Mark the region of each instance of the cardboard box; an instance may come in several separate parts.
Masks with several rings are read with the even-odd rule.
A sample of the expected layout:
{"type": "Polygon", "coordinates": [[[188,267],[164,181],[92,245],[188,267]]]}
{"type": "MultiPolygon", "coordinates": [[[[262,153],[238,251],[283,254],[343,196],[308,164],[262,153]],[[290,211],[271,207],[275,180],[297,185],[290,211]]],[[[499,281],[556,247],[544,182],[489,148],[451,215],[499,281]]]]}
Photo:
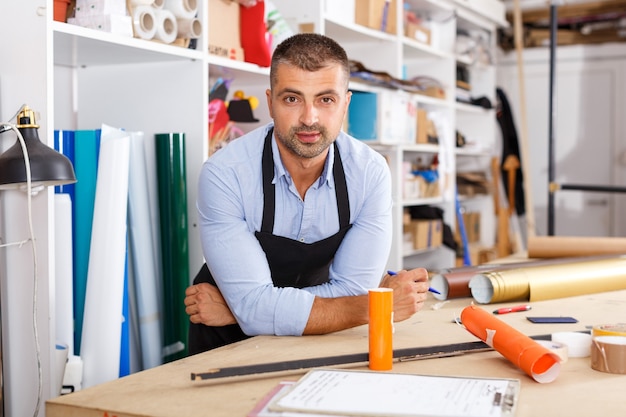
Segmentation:
{"type": "Polygon", "coordinates": [[[428,143],[428,135],[427,137],[429,120],[426,109],[421,108],[417,108],[416,122],[417,126],[416,133],[417,131],[416,138],[416,144],[424,144],[428,143]]]}
{"type": "Polygon", "coordinates": [[[388,2],[385,0],[356,0],[355,9],[355,23],[361,25],[378,30],[382,30],[391,34],[397,34],[396,16],[397,6],[397,0],[392,0],[388,2]],[[387,8],[387,14],[385,22],[383,24],[383,17],[385,8],[387,8]]]}
{"type": "Polygon", "coordinates": [[[427,249],[429,246],[430,224],[430,220],[412,220],[411,226],[413,237],[413,248],[416,250],[427,249]]]}
{"type": "Polygon", "coordinates": [[[208,20],[209,30],[208,53],[221,57],[240,61],[244,60],[243,50],[241,46],[240,29],[239,3],[229,0],[208,0],[208,20]]]}
{"type": "Polygon", "coordinates": [[[413,248],[416,250],[435,248],[441,246],[443,241],[443,227],[441,219],[413,219],[409,227],[413,235],[413,248]]]}
{"type": "Polygon", "coordinates": [[[442,220],[436,219],[431,221],[431,247],[435,248],[441,246],[443,243],[443,224],[442,220]]]}
{"type": "MultiPolygon", "coordinates": [[[[481,235],[480,231],[481,225],[480,216],[480,212],[476,211],[470,212],[463,212],[463,223],[465,227],[466,235],[468,243],[473,243],[481,241],[481,235]]],[[[460,226],[457,218],[455,234],[455,240],[461,244],[460,226]]]]}
{"type": "Polygon", "coordinates": [[[431,45],[431,30],[421,25],[409,22],[405,22],[404,35],[411,39],[427,45],[431,45]]]}

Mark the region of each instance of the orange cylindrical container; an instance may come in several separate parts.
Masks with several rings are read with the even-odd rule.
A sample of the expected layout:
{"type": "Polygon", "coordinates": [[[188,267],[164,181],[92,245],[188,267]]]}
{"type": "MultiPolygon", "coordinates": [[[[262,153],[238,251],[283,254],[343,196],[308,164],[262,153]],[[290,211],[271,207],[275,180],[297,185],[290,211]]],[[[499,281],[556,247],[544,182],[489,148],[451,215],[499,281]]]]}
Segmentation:
{"type": "Polygon", "coordinates": [[[392,342],[393,326],[393,290],[390,288],[377,288],[369,290],[369,368],[372,370],[384,371],[392,369],[393,355],[393,346],[392,342]]]}

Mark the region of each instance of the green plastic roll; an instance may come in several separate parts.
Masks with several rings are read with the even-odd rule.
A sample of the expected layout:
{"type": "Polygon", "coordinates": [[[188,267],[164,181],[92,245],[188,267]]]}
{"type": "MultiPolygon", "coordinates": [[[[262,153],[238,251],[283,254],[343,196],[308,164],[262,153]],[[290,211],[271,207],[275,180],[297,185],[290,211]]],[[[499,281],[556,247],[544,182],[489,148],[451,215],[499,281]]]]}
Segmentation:
{"type": "Polygon", "coordinates": [[[185,290],[190,283],[189,266],[187,203],[185,148],[185,133],[164,133],[155,135],[156,145],[156,159],[158,183],[158,194],[160,214],[162,279],[163,321],[163,363],[170,362],[187,356],[187,339],[189,323],[184,304],[185,290]]]}

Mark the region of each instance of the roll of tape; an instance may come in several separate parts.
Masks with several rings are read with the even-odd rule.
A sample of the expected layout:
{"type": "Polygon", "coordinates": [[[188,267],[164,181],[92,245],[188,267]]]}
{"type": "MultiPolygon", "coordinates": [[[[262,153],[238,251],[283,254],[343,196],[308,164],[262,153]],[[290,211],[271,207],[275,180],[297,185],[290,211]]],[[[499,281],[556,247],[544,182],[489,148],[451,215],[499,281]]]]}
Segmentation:
{"type": "Polygon", "coordinates": [[[156,21],[156,29],[155,38],[163,42],[168,44],[174,42],[177,36],[177,22],[175,17],[169,10],[163,9],[155,9],[156,21]]]}
{"type": "Polygon", "coordinates": [[[198,18],[191,19],[177,19],[177,23],[178,29],[177,33],[179,38],[200,38],[202,31],[202,24],[198,18]]]}
{"type": "Polygon", "coordinates": [[[586,333],[576,332],[556,332],[551,335],[552,342],[559,342],[565,344],[568,349],[568,357],[587,357],[590,355],[591,345],[591,335],[586,333]]]}
{"type": "Polygon", "coordinates": [[[561,363],[567,362],[568,356],[568,346],[565,344],[560,342],[554,341],[541,340],[537,340],[537,342],[546,348],[558,355],[561,363]]]}
{"type": "Polygon", "coordinates": [[[198,9],[198,4],[197,0],[164,0],[164,8],[171,11],[175,17],[183,19],[190,19],[196,17],[198,9]]]}
{"type": "Polygon", "coordinates": [[[606,324],[593,326],[592,331],[592,336],[612,335],[613,336],[626,336],[626,323],[617,323],[615,324],[606,324]]]}
{"type": "Polygon", "coordinates": [[[618,374],[626,374],[626,336],[597,336],[592,338],[591,359],[591,365],[592,369],[603,372],[618,374]]]}
{"type": "Polygon", "coordinates": [[[139,6],[133,9],[132,14],[133,28],[135,37],[147,40],[154,38],[157,28],[155,9],[150,6],[139,6]]]}

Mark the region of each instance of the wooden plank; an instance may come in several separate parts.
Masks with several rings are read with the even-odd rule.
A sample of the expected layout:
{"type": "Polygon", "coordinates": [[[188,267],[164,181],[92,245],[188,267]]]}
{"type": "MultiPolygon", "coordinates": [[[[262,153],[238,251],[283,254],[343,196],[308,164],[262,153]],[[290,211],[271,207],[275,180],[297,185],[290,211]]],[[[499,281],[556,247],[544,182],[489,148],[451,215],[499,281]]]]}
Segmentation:
{"type": "MultiPolygon", "coordinates": [[[[616,30],[597,30],[588,35],[584,35],[577,31],[561,29],[557,31],[557,45],[592,44],[610,42],[625,42],[626,38],[620,36],[616,30]]],[[[550,37],[550,29],[529,29],[526,34],[525,43],[525,47],[541,46],[545,46],[549,43],[550,37]]]]}
{"type": "MultiPolygon", "coordinates": [[[[580,18],[604,14],[615,13],[623,13],[626,9],[626,0],[613,0],[607,1],[568,4],[562,5],[557,8],[559,19],[565,19],[580,18]]],[[[539,23],[548,22],[550,18],[550,7],[546,6],[545,8],[525,10],[522,10],[522,20],[524,24],[539,23]]],[[[507,20],[513,21],[513,13],[507,13],[507,20]]]]}

